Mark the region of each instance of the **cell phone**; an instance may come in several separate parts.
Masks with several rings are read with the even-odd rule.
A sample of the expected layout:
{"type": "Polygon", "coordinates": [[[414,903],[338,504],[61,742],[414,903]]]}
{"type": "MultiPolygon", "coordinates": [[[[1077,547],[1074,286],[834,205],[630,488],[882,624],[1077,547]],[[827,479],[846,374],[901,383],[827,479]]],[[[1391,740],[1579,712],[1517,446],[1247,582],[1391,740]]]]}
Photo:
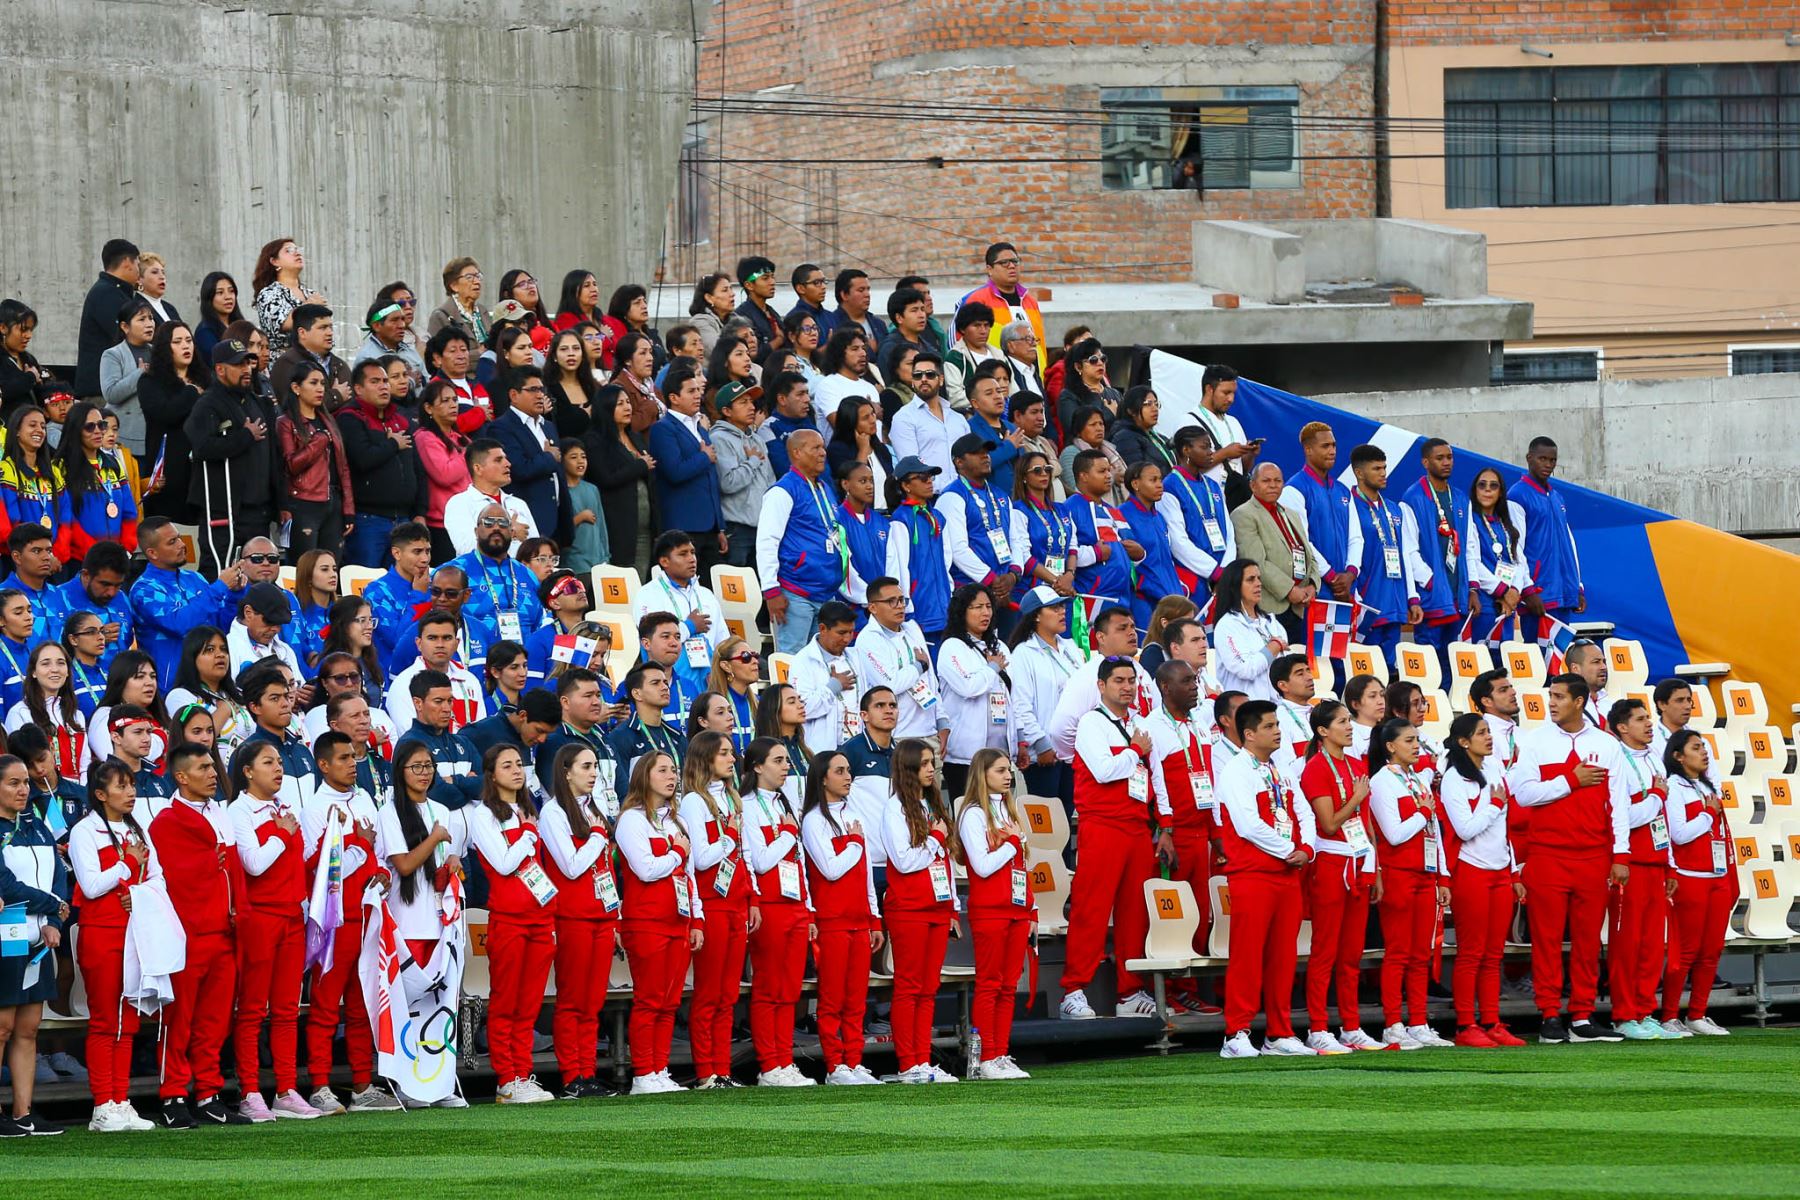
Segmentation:
{"type": "Polygon", "coordinates": [[[1266,438],[1262,437],[1258,437],[1249,440],[1248,445],[1255,448],[1259,448],[1265,443],[1266,438]]]}

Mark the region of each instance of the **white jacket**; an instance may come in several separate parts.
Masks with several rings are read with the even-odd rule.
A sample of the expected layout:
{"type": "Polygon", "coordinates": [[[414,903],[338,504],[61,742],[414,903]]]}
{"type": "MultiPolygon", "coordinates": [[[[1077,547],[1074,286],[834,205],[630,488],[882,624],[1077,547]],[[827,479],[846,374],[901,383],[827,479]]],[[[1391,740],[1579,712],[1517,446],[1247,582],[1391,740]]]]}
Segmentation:
{"type": "Polygon", "coordinates": [[[131,1002],[143,1015],[155,1015],[173,1000],[173,978],[186,967],[186,935],[168,895],[164,878],[157,876],[131,888],[132,907],[127,923],[123,965],[122,1000],[131,1002]]]}
{"type": "MultiPolygon", "coordinates": [[[[968,764],[979,749],[995,748],[1011,757],[1019,741],[1010,689],[984,655],[964,639],[947,637],[939,647],[937,663],[944,712],[949,721],[949,736],[945,757],[949,763],[968,764]],[[1000,721],[994,721],[998,705],[1000,721]]],[[[1010,664],[1004,644],[997,643],[1004,663],[1010,664]]]]}

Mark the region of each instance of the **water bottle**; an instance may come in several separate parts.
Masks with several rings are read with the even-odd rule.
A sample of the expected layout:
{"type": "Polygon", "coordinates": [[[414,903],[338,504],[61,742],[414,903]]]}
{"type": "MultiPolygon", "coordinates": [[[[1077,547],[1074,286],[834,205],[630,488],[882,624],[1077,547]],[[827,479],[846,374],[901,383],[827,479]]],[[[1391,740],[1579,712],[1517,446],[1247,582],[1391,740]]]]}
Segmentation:
{"type": "Polygon", "coordinates": [[[978,1069],[982,1059],[982,1042],[978,1028],[972,1026],[967,1040],[967,1057],[965,1078],[972,1080],[978,1078],[978,1069]]]}

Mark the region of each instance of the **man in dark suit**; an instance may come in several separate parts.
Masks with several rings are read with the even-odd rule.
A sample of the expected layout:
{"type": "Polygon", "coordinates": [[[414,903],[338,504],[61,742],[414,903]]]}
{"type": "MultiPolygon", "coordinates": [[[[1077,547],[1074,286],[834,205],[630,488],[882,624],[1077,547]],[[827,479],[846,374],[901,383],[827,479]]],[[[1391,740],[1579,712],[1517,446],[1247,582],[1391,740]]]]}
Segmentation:
{"type": "Polygon", "coordinates": [[[722,562],[726,547],[716,455],[708,432],[697,423],[705,384],[695,367],[678,360],[665,379],[665,398],[669,411],[649,429],[649,453],[657,464],[652,474],[662,530],[684,530],[694,539],[701,575],[708,573],[712,564],[722,562]]]}
{"type": "Polygon", "coordinates": [[[501,443],[511,467],[511,481],[505,489],[528,505],[539,533],[565,541],[559,534],[565,530],[566,490],[562,484],[561,453],[547,419],[550,402],[540,369],[530,365],[511,369],[502,383],[509,407],[485,427],[482,435],[501,443]]]}

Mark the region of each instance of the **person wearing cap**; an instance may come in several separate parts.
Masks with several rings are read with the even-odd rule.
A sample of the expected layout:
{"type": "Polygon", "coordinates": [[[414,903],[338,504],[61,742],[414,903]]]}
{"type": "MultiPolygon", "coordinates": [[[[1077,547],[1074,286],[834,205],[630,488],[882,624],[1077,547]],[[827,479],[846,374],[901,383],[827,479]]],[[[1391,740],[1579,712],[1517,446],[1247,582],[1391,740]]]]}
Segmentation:
{"type": "Polygon", "coordinates": [[[252,583],[247,590],[227,634],[227,647],[234,676],[255,663],[273,657],[287,665],[296,679],[305,678],[294,650],[279,636],[283,627],[292,620],[294,614],[285,590],[275,583],[252,583]]]}
{"type": "Polygon", "coordinates": [[[1065,503],[1076,528],[1075,590],[1078,595],[1094,596],[1130,610],[1134,591],[1134,564],[1145,557],[1144,548],[1131,537],[1131,527],[1119,510],[1107,501],[1113,486],[1111,462],[1102,450],[1090,449],[1078,451],[1071,464],[1078,492],[1065,503]]]}
{"type": "Polygon", "coordinates": [[[277,499],[285,493],[286,468],[275,433],[276,414],[271,404],[252,389],[255,359],[243,341],[233,338],[219,342],[212,353],[215,381],[196,402],[183,427],[197,465],[190,486],[189,500],[201,513],[205,524],[200,532],[203,570],[212,578],[238,546],[259,535],[266,535],[273,521],[277,499]]]}
{"type": "Polygon", "coordinates": [[[907,613],[917,624],[927,643],[935,647],[942,638],[952,589],[944,533],[944,521],[931,506],[939,468],[909,455],[896,462],[894,478],[888,483],[894,512],[887,549],[887,574],[898,580],[907,613]]]}
{"type": "Polygon", "coordinates": [[[384,301],[378,299],[368,310],[365,316],[366,336],[351,363],[352,369],[365,361],[381,359],[390,355],[398,357],[404,362],[415,381],[423,380],[427,374],[424,361],[414,340],[409,337],[412,309],[392,299],[384,301]]]}
{"type": "MultiPolygon", "coordinates": [[[[953,585],[976,584],[988,590],[996,606],[994,628],[1001,633],[1009,630],[1013,587],[1024,574],[1023,564],[1030,559],[1029,548],[1016,539],[1014,506],[1006,492],[992,483],[992,456],[997,444],[982,434],[972,432],[959,438],[951,449],[958,477],[939,494],[935,507],[943,522],[944,545],[953,585]]],[[[990,379],[978,384],[985,391],[998,386],[990,379]]]]}
{"type": "Polygon", "coordinates": [[[350,400],[352,391],[349,367],[332,353],[335,343],[333,311],[323,304],[307,303],[296,307],[293,316],[293,342],[271,363],[268,371],[270,384],[277,398],[288,396],[287,385],[297,369],[308,364],[318,366],[326,375],[326,410],[334,412],[350,400]]]}
{"type": "MultiPolygon", "coordinates": [[[[758,432],[764,418],[758,404],[763,396],[762,388],[733,381],[719,388],[712,401],[712,441],[716,454],[724,526],[728,547],[724,560],[732,566],[747,567],[754,564],[756,536],[762,497],[776,482],[770,454],[758,432]]],[[[810,406],[803,383],[797,390],[809,411],[810,406]]]]}
{"type": "Polygon", "coordinates": [[[1069,616],[1066,599],[1044,584],[1029,589],[1020,597],[1017,622],[1009,639],[1011,694],[1027,793],[1047,797],[1066,795],[1068,775],[1049,734],[1051,722],[1064,689],[1083,666],[1082,654],[1065,635],[1069,616]]]}
{"type": "Polygon", "coordinates": [[[815,634],[818,608],[844,588],[847,570],[847,547],[832,489],[823,478],[827,456],[823,437],[814,429],[792,433],[787,444],[791,467],[763,497],[757,523],[756,566],[778,652],[796,654],[815,634]]]}
{"type": "Polygon", "coordinates": [[[657,465],[651,476],[662,529],[686,531],[693,538],[702,572],[722,560],[727,549],[717,457],[710,432],[698,422],[705,385],[704,378],[695,370],[678,365],[668,373],[667,412],[649,428],[648,448],[657,465]]]}
{"type": "Polygon", "coordinates": [[[959,439],[971,431],[968,420],[948,405],[941,395],[943,365],[940,357],[928,350],[914,356],[913,368],[915,399],[902,407],[893,418],[890,439],[891,450],[897,458],[915,457],[936,468],[938,476],[947,480],[953,469],[952,448],[959,439]]]}
{"type": "Polygon", "coordinates": [[[1168,524],[1171,554],[1189,594],[1203,609],[1226,564],[1237,558],[1235,525],[1231,519],[1222,484],[1210,476],[1212,436],[1199,425],[1187,425],[1178,430],[1172,442],[1177,466],[1164,477],[1163,497],[1156,505],[1168,524]]]}

